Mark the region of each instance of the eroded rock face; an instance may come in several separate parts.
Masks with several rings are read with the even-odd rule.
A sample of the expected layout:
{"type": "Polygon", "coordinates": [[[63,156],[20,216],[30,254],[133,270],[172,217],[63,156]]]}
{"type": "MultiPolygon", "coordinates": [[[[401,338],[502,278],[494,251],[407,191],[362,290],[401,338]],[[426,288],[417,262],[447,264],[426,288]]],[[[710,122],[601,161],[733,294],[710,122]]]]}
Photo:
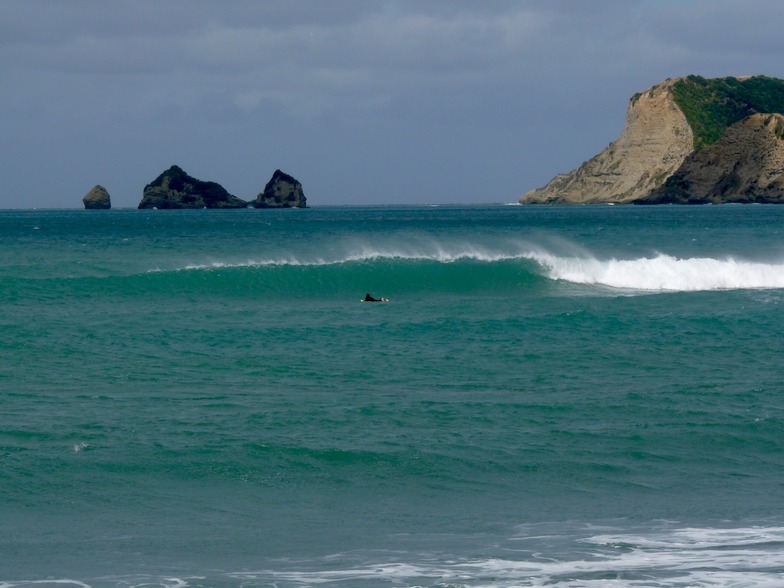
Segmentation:
{"type": "Polygon", "coordinates": [[[214,182],[202,181],[190,176],[175,164],[160,175],[151,183],[145,186],[142,199],[137,208],[142,209],[154,208],[163,209],[208,208],[246,208],[248,203],[230,194],[220,185],[214,182]]]}
{"type": "Polygon", "coordinates": [[[89,191],[82,199],[85,209],[111,209],[111,199],[107,190],[102,185],[97,185],[89,191]]]}
{"type": "Polygon", "coordinates": [[[637,202],[643,204],[676,203],[685,204],[720,203],[784,203],[784,114],[754,114],[730,126],[718,141],[690,155],[679,168],[662,186],[637,202]]]}
{"type": "Polygon", "coordinates": [[[272,177],[266,185],[264,191],[257,196],[251,203],[255,208],[307,208],[306,199],[304,195],[301,183],[291,176],[278,169],[274,173],[272,177]]]}
{"type": "Polygon", "coordinates": [[[520,203],[563,203],[578,204],[611,202],[616,203],[628,203],[646,195],[663,184],[693,150],[693,134],[686,118],[676,104],[671,91],[674,80],[667,80],[632,98],[628,105],[625,126],[619,138],[600,153],[571,172],[557,176],[544,187],[530,191],[520,198],[520,203]]]}

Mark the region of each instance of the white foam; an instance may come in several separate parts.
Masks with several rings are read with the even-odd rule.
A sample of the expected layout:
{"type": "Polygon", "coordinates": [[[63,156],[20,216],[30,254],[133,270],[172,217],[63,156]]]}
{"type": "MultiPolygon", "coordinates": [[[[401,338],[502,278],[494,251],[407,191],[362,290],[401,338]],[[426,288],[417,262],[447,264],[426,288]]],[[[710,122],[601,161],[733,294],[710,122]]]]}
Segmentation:
{"type": "Polygon", "coordinates": [[[643,535],[625,533],[593,535],[580,541],[586,548],[575,550],[575,559],[540,553],[521,559],[490,558],[435,560],[426,560],[415,563],[383,562],[342,569],[300,570],[269,570],[229,574],[235,578],[247,581],[262,580],[274,585],[310,586],[322,584],[339,585],[371,582],[375,585],[446,586],[481,588],[513,588],[543,586],[558,588],[599,587],[640,587],[655,588],[741,586],[745,588],[780,588],[783,569],[779,543],[784,542],[784,528],[713,529],[687,528],[666,530],[643,535]]]}
{"type": "Polygon", "coordinates": [[[70,579],[24,580],[16,581],[0,581],[0,588],[47,588],[51,586],[82,588],[104,588],[108,587],[117,588],[187,588],[191,586],[203,586],[199,581],[205,578],[199,575],[184,579],[169,576],[161,577],[146,576],[118,576],[106,577],[93,580],[93,584],[89,584],[82,581],[70,579]]]}
{"type": "Polygon", "coordinates": [[[90,585],[80,581],[68,579],[54,579],[50,580],[13,581],[0,581],[0,588],[23,588],[33,586],[47,586],[52,585],[73,586],[79,588],[91,588],[90,585]]]}
{"type": "Polygon", "coordinates": [[[784,288],[784,263],[761,263],[736,259],[692,258],[683,259],[661,254],[653,257],[625,260],[617,259],[601,260],[590,257],[560,257],[547,254],[534,254],[530,256],[541,264],[551,278],[581,284],[603,285],[615,288],[650,291],[693,291],[747,289],[784,288]]]}
{"type": "Polygon", "coordinates": [[[693,528],[677,529],[660,534],[654,534],[649,536],[600,534],[585,540],[586,543],[603,544],[630,543],[639,546],[649,548],[685,548],[702,549],[719,547],[723,548],[730,547],[771,543],[784,543],[784,527],[752,527],[739,529],[693,528]]]}
{"type": "Polygon", "coordinates": [[[395,583],[404,582],[410,578],[427,576],[432,572],[432,568],[395,562],[390,562],[338,570],[300,571],[275,571],[241,572],[230,574],[232,577],[244,580],[274,579],[274,582],[293,582],[297,585],[308,586],[313,584],[366,581],[394,581],[395,583]]]}
{"type": "MultiPolygon", "coordinates": [[[[368,585],[377,586],[496,588],[548,587],[553,588],[682,588],[686,586],[697,588],[739,587],[748,588],[781,588],[784,571],[781,554],[784,543],[784,526],[738,528],[667,528],[636,533],[603,529],[601,533],[574,537],[576,549],[570,549],[572,556],[565,556],[562,547],[553,554],[547,553],[548,538],[562,545],[564,534],[522,536],[516,539],[546,548],[537,554],[520,548],[505,553],[517,553],[519,557],[451,558],[420,557],[413,561],[400,561],[401,552],[362,554],[358,552],[330,556],[318,562],[305,561],[300,569],[291,559],[286,562],[286,568],[223,573],[214,579],[221,585],[312,587],[317,585],[348,586],[368,585]],[[340,563],[359,558],[364,561],[361,565],[342,567],[340,563]]],[[[209,585],[204,576],[191,576],[187,578],[139,576],[104,578],[93,582],[95,588],[108,586],[144,588],[180,588],[209,585]]],[[[0,588],[19,588],[54,585],[90,588],[89,584],[77,580],[62,579],[35,581],[0,581],[0,588]]]]}

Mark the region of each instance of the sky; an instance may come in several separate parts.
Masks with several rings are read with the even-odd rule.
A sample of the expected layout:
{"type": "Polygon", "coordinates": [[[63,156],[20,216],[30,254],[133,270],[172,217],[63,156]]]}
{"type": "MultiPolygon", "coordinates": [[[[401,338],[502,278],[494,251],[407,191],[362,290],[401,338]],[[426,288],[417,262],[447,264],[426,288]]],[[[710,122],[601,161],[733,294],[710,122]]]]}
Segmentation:
{"type": "Polygon", "coordinates": [[[581,164],[619,137],[630,97],[667,78],[693,74],[710,77],[763,74],[784,79],[784,2],[777,0],[211,0],[0,0],[0,208],[82,208],[82,197],[97,183],[109,190],[114,208],[137,207],[144,187],[174,163],[196,178],[217,182],[239,198],[253,200],[278,168],[301,181],[309,205],[402,204],[481,204],[516,202],[520,195],[581,164]]]}

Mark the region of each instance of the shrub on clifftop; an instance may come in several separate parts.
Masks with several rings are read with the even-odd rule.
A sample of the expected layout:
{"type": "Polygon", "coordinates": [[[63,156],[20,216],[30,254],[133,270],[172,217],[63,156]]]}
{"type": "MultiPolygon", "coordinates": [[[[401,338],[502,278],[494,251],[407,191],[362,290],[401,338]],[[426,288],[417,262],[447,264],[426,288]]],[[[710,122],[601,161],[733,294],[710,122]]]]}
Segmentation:
{"type": "Polygon", "coordinates": [[[676,103],[686,117],[694,134],[694,149],[698,150],[719,140],[728,127],[746,117],[756,113],[784,113],[784,81],[766,76],[758,76],[747,78],[730,77],[709,79],[694,75],[675,81],[672,91],[676,103]]]}

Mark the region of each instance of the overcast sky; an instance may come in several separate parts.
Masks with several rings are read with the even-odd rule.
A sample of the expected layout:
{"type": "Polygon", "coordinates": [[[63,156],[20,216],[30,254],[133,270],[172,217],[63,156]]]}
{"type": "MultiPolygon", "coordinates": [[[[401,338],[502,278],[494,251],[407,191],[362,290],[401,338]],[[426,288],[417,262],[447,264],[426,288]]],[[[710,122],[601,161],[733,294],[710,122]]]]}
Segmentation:
{"type": "Polygon", "coordinates": [[[664,79],[693,73],[707,77],[760,74],[784,78],[783,0],[214,0],[0,0],[0,88],[1,208],[82,207],[81,197],[97,183],[107,187],[114,207],[137,207],[145,185],[174,163],[199,179],[218,182],[234,195],[250,201],[278,168],[302,181],[309,204],[511,203],[526,191],[578,166],[617,138],[623,126],[628,98],[664,79]]]}

